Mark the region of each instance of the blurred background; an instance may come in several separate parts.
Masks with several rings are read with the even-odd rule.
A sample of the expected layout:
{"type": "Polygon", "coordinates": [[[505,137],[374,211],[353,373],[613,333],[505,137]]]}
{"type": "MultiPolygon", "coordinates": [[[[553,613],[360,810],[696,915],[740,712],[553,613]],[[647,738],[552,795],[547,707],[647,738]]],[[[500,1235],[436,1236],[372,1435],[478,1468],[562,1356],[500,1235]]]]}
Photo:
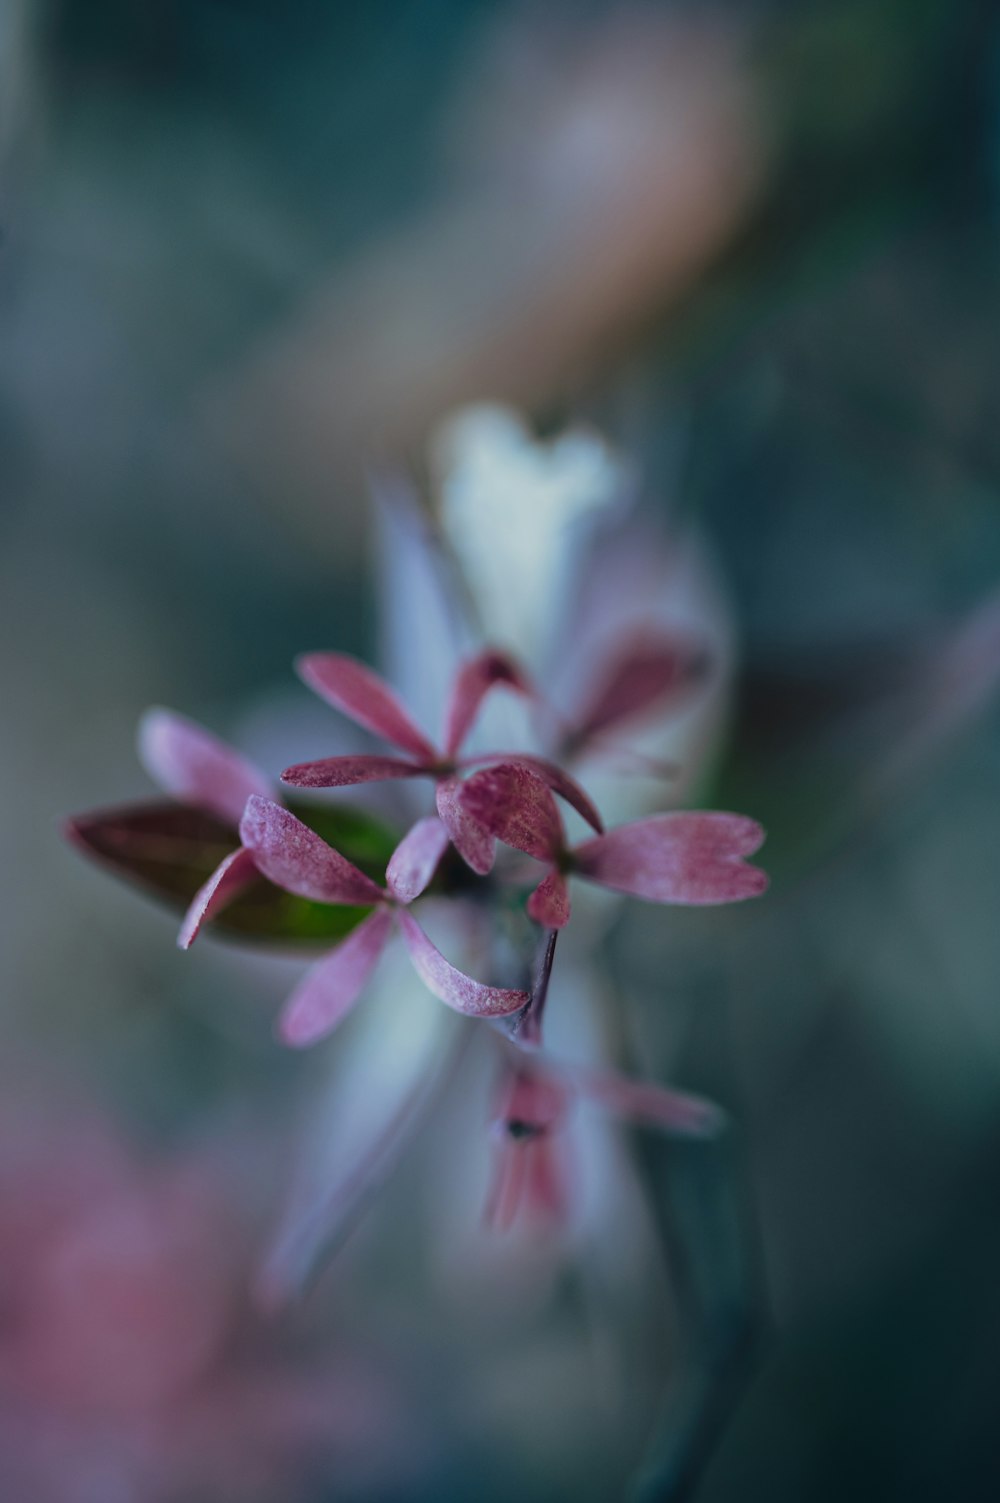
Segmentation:
{"type": "Polygon", "coordinates": [[[643,1470],[653,1496],[707,1501],[998,1496],[1000,1071],[997,882],[1000,638],[1000,18],[988,0],[802,0],[744,5],[273,0],[5,0],[0,16],[0,646],[4,689],[3,1095],[0,1228],[0,1381],[11,1395],[0,1455],[7,1495],[66,1503],[243,1499],[607,1499],[643,1470]],[[428,435],[458,403],[512,403],[543,436],[582,422],[601,432],[639,475],[644,507],[672,527],[696,519],[726,598],[736,663],[726,742],[698,797],[763,821],[772,893],[736,920],[694,913],[666,930],[629,913],[607,941],[649,1071],[714,1094],[736,1123],[721,1165],[696,1149],[658,1150],[646,1180],[682,1208],[725,1185],[721,1215],[702,1206],[684,1278],[649,1254],[588,1265],[579,1245],[529,1283],[462,1267],[446,1244],[481,1215],[481,1183],[451,1161],[480,1108],[469,1095],[441,1109],[310,1299],[277,1324],[251,1310],[245,1286],[287,1178],[300,1103],[321,1068],[272,1044],[270,1024],[296,964],[215,946],[180,957],[169,917],[76,859],[57,834],[66,813],[148,795],[133,729],[147,703],[177,706],[276,766],[324,751],[332,717],[290,675],[295,652],[330,646],[372,657],[376,645],[376,582],[366,468],[392,462],[426,475],[428,435]],[[693,1364],[708,1352],[710,1402],[692,1421],[673,1353],[694,1302],[693,1364]],[[43,1262],[48,1273],[25,1316],[15,1270],[43,1262]],[[135,1398],[150,1352],[160,1353],[163,1380],[135,1398]],[[679,1434],[691,1481],[670,1479],[679,1434]]]}

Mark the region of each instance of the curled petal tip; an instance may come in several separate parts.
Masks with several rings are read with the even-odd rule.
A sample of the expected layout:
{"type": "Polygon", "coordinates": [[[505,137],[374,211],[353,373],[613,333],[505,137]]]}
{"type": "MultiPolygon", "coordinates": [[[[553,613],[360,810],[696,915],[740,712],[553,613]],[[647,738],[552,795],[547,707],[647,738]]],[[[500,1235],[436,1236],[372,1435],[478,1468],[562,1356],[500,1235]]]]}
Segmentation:
{"type": "Polygon", "coordinates": [[[430,991],[442,1001],[455,1010],[469,1016],[492,1018],[506,1016],[523,1008],[530,1001],[528,992],[484,985],[453,967],[440,953],[408,912],[401,910],[398,916],[404,939],[415,969],[430,991]]]}

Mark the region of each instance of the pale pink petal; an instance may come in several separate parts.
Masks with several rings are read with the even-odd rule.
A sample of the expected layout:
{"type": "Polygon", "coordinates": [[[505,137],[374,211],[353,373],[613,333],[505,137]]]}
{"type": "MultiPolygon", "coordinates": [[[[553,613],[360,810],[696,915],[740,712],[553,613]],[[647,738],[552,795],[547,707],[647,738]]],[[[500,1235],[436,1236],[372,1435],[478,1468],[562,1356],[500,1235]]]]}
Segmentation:
{"type": "Polygon", "coordinates": [[[765,872],[744,862],[743,857],[756,851],[765,837],[762,828],[750,818],[728,813],[668,813],[621,826],[575,849],[574,869],[582,876],[607,887],[657,902],[697,905],[727,903],[760,895],[769,882],[765,872]]]}
{"type": "Polygon", "coordinates": [[[599,673],[594,687],[578,717],[578,724],[573,740],[578,744],[656,708],[662,709],[679,700],[705,676],[710,663],[705,648],[689,639],[644,635],[624,643],[599,673]]]}
{"type": "Polygon", "coordinates": [[[148,773],[162,788],[180,801],[201,808],[234,827],[238,824],[248,797],[254,794],[266,796],[273,790],[270,779],[224,742],[196,723],[170,710],[155,707],[146,711],[140,721],[138,733],[138,753],[148,773]]]}
{"type": "Polygon", "coordinates": [[[524,1007],[528,1000],[527,992],[487,986],[474,980],[450,965],[407,911],[399,909],[397,916],[414,968],[431,992],[450,1007],[465,1015],[488,1018],[505,1016],[524,1007]]]}
{"type": "Polygon", "coordinates": [[[523,694],[532,693],[529,682],[514,662],[506,655],[494,649],[488,649],[461,665],[454,679],[446,715],[445,750],[449,757],[456,753],[473,725],[483,699],[494,686],[503,685],[523,694]]]}
{"type": "Polygon", "coordinates": [[[519,763],[502,763],[473,774],[459,789],[458,797],[464,809],[475,822],[508,845],[540,860],[555,860],[564,847],[563,829],[554,798],[547,785],[531,768],[519,763]]]}
{"type": "Polygon", "coordinates": [[[305,654],[297,660],[296,667],[300,676],[309,687],[356,722],[423,761],[435,761],[437,751],[412,720],[404,707],[384,680],[361,662],[347,655],[329,652],[305,654]]]}
{"type": "Polygon", "coordinates": [[[351,786],[369,782],[424,775],[425,769],[420,765],[398,759],[375,755],[342,755],[294,765],[284,770],[281,775],[282,783],[301,788],[327,788],[351,786]]]}
{"type": "Polygon", "coordinates": [[[251,852],[241,847],[227,856],[198,891],[185,914],[178,937],[178,946],[183,950],[190,948],[202,925],[211,919],[244,891],[260,875],[251,852]]]}
{"type": "Polygon", "coordinates": [[[529,1167],[528,1153],[529,1144],[505,1134],[496,1147],[493,1173],[484,1208],[484,1221],[494,1232],[507,1231],[515,1220],[521,1204],[529,1167]]]}
{"type": "Polygon", "coordinates": [[[692,1136],[714,1136],[726,1126],[726,1115],[718,1106],[702,1097],[670,1089],[653,1082],[633,1080],[613,1073],[566,1067],[566,1073],[579,1092],[626,1119],[692,1136]]]}
{"type": "Polygon", "coordinates": [[[527,905],[527,911],[530,917],[545,928],[554,929],[562,928],[568,923],[570,915],[570,900],[567,881],[558,870],[553,870],[547,875],[530,896],[527,905]]]}
{"type": "Polygon", "coordinates": [[[315,901],[361,906],[385,901],[385,892],[287,810],[269,800],[254,796],[249,800],[240,825],[241,841],[253,853],[258,869],[270,880],[287,891],[315,901]]]}
{"type": "Polygon", "coordinates": [[[486,763],[514,763],[529,768],[551,789],[579,813],[595,831],[601,832],[604,828],[600,813],[583,788],[559,767],[545,758],[520,752],[502,752],[475,756],[462,760],[461,766],[474,766],[486,763]]]}
{"type": "Polygon", "coordinates": [[[293,1047],[307,1047],[334,1029],[347,1014],[361,993],[391,934],[393,919],[389,909],[381,907],[367,918],[317,964],[310,969],[286,1003],[279,1020],[278,1033],[283,1042],[293,1047]]]}
{"type": "Polygon", "coordinates": [[[386,874],[388,888],[396,899],[405,904],[410,903],[424,891],[432,879],[450,839],[448,831],[439,818],[429,817],[418,821],[398,845],[389,861],[386,874]]]}
{"type": "Polygon", "coordinates": [[[544,1136],[529,1142],[526,1146],[529,1163],[528,1181],[525,1192],[526,1208],[535,1218],[558,1224],[566,1220],[573,1198],[561,1140],[544,1136]]]}
{"type": "Polygon", "coordinates": [[[561,1123],[565,1117],[570,1103],[570,1088],[552,1071],[541,1066],[531,1068],[520,1066],[512,1069],[506,1076],[498,1116],[498,1123],[517,1136],[550,1129],[561,1123]]]}
{"type": "Polygon", "coordinates": [[[463,785],[456,777],[439,782],[436,788],[436,804],[439,815],[456,849],[473,871],[484,876],[491,871],[495,857],[495,838],[472,815],[465,807],[462,796],[463,785]]]}

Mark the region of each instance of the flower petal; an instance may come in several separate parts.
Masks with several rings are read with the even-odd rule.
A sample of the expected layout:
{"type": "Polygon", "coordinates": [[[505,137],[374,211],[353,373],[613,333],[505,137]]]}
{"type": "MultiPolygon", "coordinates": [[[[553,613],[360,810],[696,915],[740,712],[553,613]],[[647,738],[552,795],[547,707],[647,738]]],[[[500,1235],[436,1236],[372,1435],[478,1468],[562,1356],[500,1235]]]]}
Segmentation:
{"type": "Polygon", "coordinates": [[[463,785],[457,777],[439,782],[436,788],[436,804],[439,815],[456,849],[473,871],[480,875],[487,875],[493,867],[495,856],[495,838],[473,816],[465,807],[463,799],[463,785]]]}
{"type": "Polygon", "coordinates": [[[194,721],[161,707],[152,707],[141,716],[138,732],[138,754],[149,775],[166,791],[182,802],[201,808],[234,827],[238,824],[247,800],[253,794],[268,796],[272,790],[271,780],[232,748],[194,721]]]}
{"type": "Polygon", "coordinates": [[[294,765],[284,770],[281,775],[282,783],[301,788],[326,788],[350,786],[369,782],[423,775],[424,767],[410,762],[378,755],[342,755],[294,765]]]}
{"type": "Polygon", "coordinates": [[[315,901],[359,906],[385,901],[385,892],[287,810],[270,800],[254,796],[249,799],[240,826],[241,841],[254,855],[258,869],[273,882],[287,891],[315,901]]]}
{"type": "Polygon", "coordinates": [[[545,758],[521,752],[502,752],[475,756],[463,760],[462,766],[481,765],[488,762],[523,765],[533,771],[554,792],[572,807],[599,833],[603,831],[604,825],[598,810],[583,788],[571,777],[555,764],[545,758]]]}
{"type": "Polygon", "coordinates": [[[279,1037],[291,1047],[307,1047],[334,1029],[346,1015],[360,995],[391,934],[393,919],[390,910],[382,906],[364,920],[351,934],[308,971],[285,1005],[278,1024],[279,1037]]]}
{"type": "Polygon", "coordinates": [[[389,890],[398,901],[407,905],[421,894],[429,884],[450,840],[449,832],[438,817],[430,817],[419,820],[398,845],[389,862],[386,875],[389,890]]]}
{"type": "Polygon", "coordinates": [[[568,923],[571,909],[568,885],[563,875],[557,870],[552,870],[538,886],[528,899],[527,910],[530,917],[545,928],[554,929],[562,928],[568,923]]]}
{"type": "Polygon", "coordinates": [[[305,683],[323,698],[359,724],[425,762],[436,760],[437,751],[412,720],[395,694],[382,678],[358,660],[346,655],[328,652],[305,654],[296,661],[296,669],[305,683]]]}
{"type": "Polygon", "coordinates": [[[442,1001],[457,1011],[469,1016],[492,1018],[507,1015],[524,1007],[528,1000],[527,992],[487,986],[474,980],[450,965],[407,911],[397,911],[397,917],[415,969],[429,990],[442,1001]]]}
{"type": "Polygon", "coordinates": [[[708,1137],[717,1135],[726,1126],[726,1115],[717,1105],[701,1097],[662,1086],[655,1082],[633,1080],[612,1072],[595,1071],[565,1066],[567,1076],[581,1094],[627,1119],[690,1136],[708,1137]]]}
{"type": "Polygon", "coordinates": [[[189,949],[204,923],[210,920],[260,876],[251,852],[241,847],[225,858],[195,895],[183,919],[177,942],[182,951],[189,949]]]}
{"type": "Polygon", "coordinates": [[[645,634],[625,641],[604,665],[579,715],[573,741],[575,747],[654,708],[661,709],[681,697],[705,677],[710,662],[706,649],[691,639],[645,634]]]}
{"type": "Polygon", "coordinates": [[[547,785],[537,773],[523,764],[510,762],[486,768],[472,775],[460,788],[458,796],[464,810],[478,824],[508,845],[540,860],[555,860],[564,848],[562,823],[552,794],[547,785]]]}
{"type": "Polygon", "coordinates": [[[744,816],[720,812],[662,814],[619,827],[575,849],[574,868],[582,876],[607,887],[657,902],[702,905],[732,902],[762,894],[769,882],[765,873],[742,860],[760,846],[765,836],[759,824],[744,816]]]}
{"type": "Polygon", "coordinates": [[[504,685],[525,695],[532,692],[530,683],[510,657],[495,649],[486,649],[474,658],[461,665],[455,676],[446,713],[445,750],[447,756],[454,756],[473,725],[483,699],[494,686],[504,685]]]}

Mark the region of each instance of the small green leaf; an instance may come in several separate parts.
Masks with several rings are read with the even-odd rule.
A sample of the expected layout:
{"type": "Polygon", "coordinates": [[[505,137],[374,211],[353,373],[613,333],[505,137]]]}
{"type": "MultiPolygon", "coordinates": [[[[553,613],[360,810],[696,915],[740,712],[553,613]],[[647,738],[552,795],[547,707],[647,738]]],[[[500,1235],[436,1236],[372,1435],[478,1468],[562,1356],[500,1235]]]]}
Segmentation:
{"type": "MultiPolygon", "coordinates": [[[[181,913],[224,857],[239,845],[237,831],[208,814],[166,800],[94,812],[68,821],[66,836],[87,855],[181,913]]],[[[371,909],[318,903],[289,894],[260,877],[214,919],[211,928],[220,934],[271,943],[330,944],[348,934],[371,909]]],[[[390,831],[359,809],[302,804],[294,812],[365,872],[381,882],[396,839],[390,831]]]]}

